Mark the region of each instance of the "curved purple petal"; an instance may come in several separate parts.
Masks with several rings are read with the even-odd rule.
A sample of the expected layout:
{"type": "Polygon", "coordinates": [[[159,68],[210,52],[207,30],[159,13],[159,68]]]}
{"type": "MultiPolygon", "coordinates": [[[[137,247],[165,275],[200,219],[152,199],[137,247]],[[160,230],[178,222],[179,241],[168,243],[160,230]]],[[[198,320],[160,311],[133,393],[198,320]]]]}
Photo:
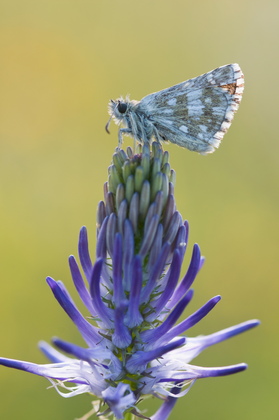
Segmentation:
{"type": "Polygon", "coordinates": [[[114,345],[118,348],[122,349],[126,348],[131,344],[132,340],[131,332],[130,331],[124,323],[124,313],[123,308],[120,307],[115,309],[114,331],[112,335],[112,341],[114,345]]]}
{"type": "Polygon", "coordinates": [[[105,259],[106,257],[107,248],[106,247],[106,233],[108,221],[108,216],[106,216],[102,224],[98,234],[96,249],[96,258],[101,258],[105,259]]]}
{"type": "Polygon", "coordinates": [[[74,283],[77,291],[81,299],[88,310],[91,314],[92,316],[96,315],[91,301],[91,297],[89,292],[85,285],[77,263],[74,257],[75,256],[70,256],[69,259],[69,264],[72,277],[74,283]]]}
{"type": "Polygon", "coordinates": [[[116,306],[117,307],[121,306],[126,300],[124,293],[123,285],[122,280],[122,260],[123,256],[122,239],[122,235],[118,232],[115,237],[112,263],[113,261],[113,300],[116,306]]]}
{"type": "Polygon", "coordinates": [[[163,323],[159,327],[145,331],[140,336],[143,343],[145,343],[145,349],[149,349],[149,348],[154,346],[154,344],[160,342],[165,341],[163,342],[168,342],[171,340],[165,338],[168,332],[173,326],[180,316],[189,302],[189,297],[187,294],[176,306],[163,323]]]}
{"type": "MultiPolygon", "coordinates": [[[[151,416],[150,420],[167,420],[169,417],[178,399],[178,398],[173,397],[169,396],[168,397],[165,401],[153,416],[151,416]]],[[[179,394],[180,389],[177,387],[173,387],[171,390],[171,394],[179,394]]]]}
{"type": "Polygon", "coordinates": [[[143,372],[146,368],[147,364],[155,359],[159,358],[163,355],[179,347],[185,343],[186,338],[180,338],[164,346],[158,347],[156,349],[149,351],[137,351],[131,356],[126,364],[126,368],[129,372],[133,374],[143,372]]]}
{"type": "Polygon", "coordinates": [[[151,270],[149,278],[147,283],[145,287],[142,289],[141,294],[141,303],[146,302],[149,300],[150,295],[154,289],[156,282],[156,281],[161,275],[163,271],[166,264],[166,261],[170,251],[170,242],[165,242],[161,250],[160,254],[152,270],[151,270]]]}
{"type": "Polygon", "coordinates": [[[92,269],[92,264],[89,252],[88,243],[87,230],[85,226],[83,226],[80,231],[80,233],[78,247],[80,262],[85,274],[88,281],[89,282],[92,269]]]}
{"type": "Polygon", "coordinates": [[[83,337],[85,341],[88,345],[94,345],[100,341],[100,337],[97,331],[96,327],[94,327],[85,319],[65,293],[60,283],[53,280],[52,278],[48,277],[47,282],[51,289],[55,297],[61,306],[75,324],[83,337]]]}
{"type": "Polygon", "coordinates": [[[193,345],[197,346],[201,349],[199,352],[204,349],[208,347],[228,339],[255,327],[260,324],[260,321],[255,319],[256,320],[250,320],[236,325],[222,330],[209,335],[195,337],[193,338],[187,338],[188,345],[193,345]]]}
{"type": "Polygon", "coordinates": [[[61,363],[69,361],[71,359],[67,356],[66,356],[55,349],[48,343],[44,341],[40,341],[38,344],[39,349],[40,349],[45,356],[53,363],[61,363]]]}
{"type": "Polygon", "coordinates": [[[113,326],[113,311],[105,305],[102,299],[100,291],[100,281],[103,263],[103,261],[100,257],[96,262],[93,267],[91,275],[90,286],[90,291],[94,308],[100,319],[109,329],[113,326]]]}
{"type": "Polygon", "coordinates": [[[67,363],[60,363],[45,365],[41,365],[23,361],[16,360],[12,359],[0,358],[0,365],[25,371],[34,374],[48,378],[54,378],[52,379],[62,380],[73,381],[77,383],[82,383],[87,384],[87,381],[82,381],[80,377],[78,380],[74,380],[74,375],[71,379],[71,372],[69,368],[67,363]]]}
{"type": "Polygon", "coordinates": [[[196,324],[210,312],[220,300],[222,296],[216,296],[211,299],[204,305],[198,310],[191,315],[183,321],[174,327],[167,333],[165,337],[161,338],[163,343],[165,339],[166,340],[168,341],[179,335],[183,333],[187,330],[192,327],[196,324]]]}
{"type": "Polygon", "coordinates": [[[172,295],[178,281],[181,269],[182,261],[180,252],[177,248],[174,252],[173,259],[171,265],[169,269],[169,276],[167,284],[164,290],[161,294],[159,298],[154,302],[152,302],[153,312],[145,319],[151,322],[160,315],[160,313],[164,308],[166,304],[172,295]]]}
{"type": "Polygon", "coordinates": [[[130,221],[126,218],[124,225],[124,234],[123,241],[124,245],[123,250],[123,269],[124,273],[123,284],[124,288],[126,291],[130,291],[132,280],[132,270],[134,255],[134,235],[133,228],[130,221]]]}
{"type": "Polygon", "coordinates": [[[181,298],[181,297],[185,295],[191,286],[194,281],[196,276],[200,269],[200,264],[201,258],[200,249],[198,245],[199,244],[195,244],[193,248],[193,250],[191,259],[189,267],[186,274],[182,280],[177,287],[170,301],[167,306],[170,309],[174,307],[181,298]]]}
{"type": "Polygon", "coordinates": [[[128,309],[124,319],[126,326],[130,328],[133,328],[141,324],[143,320],[143,317],[139,309],[140,301],[140,293],[142,286],[142,263],[141,258],[138,254],[134,260],[132,276],[133,279],[131,288],[129,304],[128,305],[128,309]]]}

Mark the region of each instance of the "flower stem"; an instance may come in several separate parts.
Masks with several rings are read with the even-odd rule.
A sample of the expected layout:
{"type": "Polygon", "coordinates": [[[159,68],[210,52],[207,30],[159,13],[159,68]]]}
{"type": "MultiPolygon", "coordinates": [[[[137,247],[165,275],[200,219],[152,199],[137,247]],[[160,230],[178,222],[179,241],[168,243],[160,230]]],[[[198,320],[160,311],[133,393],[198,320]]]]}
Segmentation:
{"type": "Polygon", "coordinates": [[[135,420],[135,415],[129,412],[124,415],[124,420],[135,420]]]}

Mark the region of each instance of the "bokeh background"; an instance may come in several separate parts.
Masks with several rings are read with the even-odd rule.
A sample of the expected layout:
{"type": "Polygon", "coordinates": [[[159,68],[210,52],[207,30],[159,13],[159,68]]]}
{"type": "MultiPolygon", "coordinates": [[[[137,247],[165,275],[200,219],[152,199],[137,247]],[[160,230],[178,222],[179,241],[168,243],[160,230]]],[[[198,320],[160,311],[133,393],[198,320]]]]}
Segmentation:
{"type": "MultiPolygon", "coordinates": [[[[208,379],[197,382],[188,395],[178,402],[170,419],[278,419],[278,210],[279,206],[278,181],[279,148],[278,129],[279,0],[223,0],[207,1],[121,0],[117,1],[71,0],[0,0],[0,217],[1,279],[0,312],[1,356],[45,363],[37,347],[39,339],[50,340],[53,335],[83,345],[77,331],[54,299],[44,280],[47,275],[63,280],[78,302],[71,281],[67,262],[68,254],[76,254],[78,233],[82,225],[88,226],[92,253],[95,246],[95,214],[117,139],[117,127],[112,123],[110,136],[103,130],[108,118],[107,105],[109,99],[130,93],[131,98],[137,99],[225,64],[239,62],[246,77],[244,98],[230,130],[216,153],[205,157],[171,145],[165,146],[171,155],[171,163],[177,174],[176,195],[178,209],[190,223],[190,246],[198,242],[207,261],[195,284],[195,297],[187,315],[217,293],[222,295],[222,300],[210,315],[191,331],[191,335],[206,334],[252,318],[262,319],[260,327],[212,348],[195,360],[196,365],[211,366],[248,362],[249,368],[246,372],[226,378],[208,379]]],[[[60,397],[44,379],[11,369],[1,368],[0,391],[1,419],[72,420],[90,410],[90,396],[84,395],[67,400],[60,397]]],[[[156,405],[151,399],[148,404],[150,414],[156,405]]],[[[130,138],[125,137],[125,146],[134,144],[130,138]]]]}

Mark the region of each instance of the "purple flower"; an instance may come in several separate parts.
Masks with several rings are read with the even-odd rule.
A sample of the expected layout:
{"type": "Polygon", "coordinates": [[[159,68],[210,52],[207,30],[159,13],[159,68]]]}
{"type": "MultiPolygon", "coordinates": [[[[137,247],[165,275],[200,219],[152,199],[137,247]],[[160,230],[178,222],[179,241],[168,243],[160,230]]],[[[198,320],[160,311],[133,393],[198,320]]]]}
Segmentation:
{"type": "Polygon", "coordinates": [[[228,375],[245,370],[247,365],[243,363],[231,366],[208,368],[189,364],[193,359],[206,348],[258,325],[259,321],[251,320],[209,335],[192,338],[185,335],[186,331],[196,324],[211,311],[220,300],[220,296],[213,297],[198,310],[179,323],[179,318],[194,295],[191,286],[203,263],[198,244],[194,245],[189,269],[179,282],[181,268],[188,240],[188,226],[176,209],[174,197],[174,173],[169,164],[169,156],[157,143],[153,143],[151,153],[148,146],[139,147],[139,154],[134,154],[130,148],[126,151],[117,149],[113,156],[113,163],[109,168],[109,179],[104,188],[105,196],[98,206],[96,260],[93,264],[89,252],[86,227],[81,228],[78,247],[81,270],[74,257],[70,255],[69,264],[74,283],[80,297],[91,317],[90,321],[80,313],[62,282],[47,278],[47,282],[58,302],[77,327],[85,342],[85,348],[54,338],[53,343],[57,349],[42,341],[39,346],[51,363],[43,365],[3,358],[0,359],[2,365],[30,372],[48,378],[59,394],[67,398],[83,393],[93,394],[99,402],[98,408],[94,405],[91,415],[96,412],[119,419],[138,415],[144,418],[137,404],[145,395],[160,396],[164,401],[160,409],[152,416],[151,420],[163,420],[168,418],[177,399],[187,393],[196,379],[228,375]]]}

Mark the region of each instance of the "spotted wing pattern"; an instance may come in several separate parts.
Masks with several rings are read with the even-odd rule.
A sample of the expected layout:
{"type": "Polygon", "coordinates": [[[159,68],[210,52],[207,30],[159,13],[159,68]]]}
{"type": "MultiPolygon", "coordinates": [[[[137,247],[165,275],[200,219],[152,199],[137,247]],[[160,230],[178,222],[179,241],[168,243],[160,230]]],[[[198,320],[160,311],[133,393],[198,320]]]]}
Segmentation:
{"type": "Polygon", "coordinates": [[[244,79],[243,74],[238,64],[230,64],[218,68],[212,71],[195,78],[186,81],[171,87],[144,97],[136,106],[137,112],[144,113],[156,128],[162,139],[201,153],[206,154],[214,151],[219,145],[224,135],[230,126],[234,115],[239,106],[244,88],[244,79]]]}

